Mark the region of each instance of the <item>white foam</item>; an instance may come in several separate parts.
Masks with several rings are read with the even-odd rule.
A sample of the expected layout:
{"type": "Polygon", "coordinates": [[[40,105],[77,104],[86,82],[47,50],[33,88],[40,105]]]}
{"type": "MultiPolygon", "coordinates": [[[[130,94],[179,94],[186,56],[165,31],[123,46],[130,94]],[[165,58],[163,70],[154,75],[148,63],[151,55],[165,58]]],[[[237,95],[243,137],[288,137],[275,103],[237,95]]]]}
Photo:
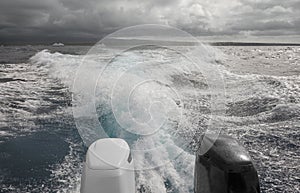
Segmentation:
{"type": "MultiPolygon", "coordinates": [[[[199,121],[206,123],[211,118],[207,115],[200,113],[197,105],[200,103],[209,108],[209,92],[193,85],[187,85],[185,81],[193,80],[197,83],[206,81],[201,80],[200,75],[192,72],[197,70],[188,65],[185,65],[186,61],[174,54],[170,56],[168,51],[160,49],[159,54],[155,51],[148,50],[137,52],[128,52],[119,57],[107,68],[105,73],[97,84],[95,97],[100,109],[100,115],[108,115],[112,112],[111,101],[111,92],[115,82],[119,80],[117,87],[120,93],[116,93],[117,109],[123,111],[127,107],[121,105],[127,103],[126,92],[131,89],[130,84],[124,84],[131,81],[138,81],[143,78],[158,78],[163,82],[174,86],[181,95],[183,100],[178,102],[173,92],[165,95],[171,99],[161,104],[168,104],[170,112],[174,112],[174,116],[167,120],[174,120],[177,114],[177,104],[187,101],[191,103],[181,110],[185,116],[182,120],[180,129],[172,130],[173,125],[171,121],[162,129],[160,134],[154,137],[141,138],[131,144],[133,149],[146,149],[159,146],[168,142],[168,146],[155,154],[150,158],[143,154],[135,154],[136,165],[140,168],[161,163],[167,161],[164,166],[151,170],[137,171],[137,189],[143,187],[153,192],[193,192],[193,178],[194,156],[183,150],[176,139],[174,139],[175,133],[189,142],[195,133],[199,133],[199,121]],[[134,67],[138,62],[150,64],[139,68],[134,67]],[[200,92],[199,97],[192,92],[200,92]],[[171,183],[169,188],[165,183],[171,183]],[[179,157],[173,158],[177,153],[179,157]]],[[[227,102],[234,103],[240,101],[250,102],[255,98],[261,99],[270,98],[278,99],[276,107],[271,110],[259,113],[253,116],[236,116],[214,117],[227,123],[223,125],[232,133],[239,131],[240,135],[249,135],[253,132],[259,132],[267,137],[269,127],[267,122],[272,116],[286,112],[290,117],[297,121],[297,114],[299,114],[299,105],[294,104],[299,102],[300,83],[298,75],[281,76],[258,74],[237,74],[229,71],[225,66],[218,65],[226,80],[227,102]],[[293,105],[287,102],[290,98],[294,100],[293,105]]],[[[47,65],[50,70],[51,76],[59,79],[71,89],[76,70],[83,60],[83,56],[76,56],[57,53],[52,54],[47,51],[43,51],[31,58],[32,62],[42,65],[47,65]]],[[[133,114],[139,121],[148,120],[152,110],[143,107],[149,107],[148,98],[159,98],[167,89],[165,87],[158,92],[159,85],[155,83],[145,85],[146,87],[136,89],[133,95],[134,103],[133,114]],[[155,94],[151,95],[150,89],[156,90],[155,94]]],[[[101,54],[101,57],[96,55],[88,57],[92,61],[99,61],[84,68],[84,74],[96,75],[89,80],[97,80],[99,74],[94,72],[104,67],[111,54],[101,54]]],[[[210,56],[211,63],[216,60],[222,63],[228,62],[224,57],[213,49],[210,56]]],[[[264,50],[254,50],[260,62],[262,58],[272,58],[276,52],[269,53],[264,50]]],[[[120,118],[122,124],[133,126],[133,122],[125,122],[133,115],[125,111],[120,118]]],[[[252,52],[246,51],[241,56],[244,62],[251,61],[252,52]]],[[[86,92],[91,82],[83,82],[80,86],[82,92],[86,92]]],[[[228,50],[234,55],[239,55],[242,51],[232,51],[229,46],[228,50]]],[[[284,54],[277,57],[286,57],[284,54]]],[[[293,122],[287,124],[293,126],[293,122]]],[[[253,148],[250,152],[256,152],[253,148]]],[[[116,121],[112,121],[116,126],[116,121]]]]}
{"type": "MultiPolygon", "coordinates": [[[[122,91],[115,95],[117,103],[115,111],[124,110],[121,104],[127,104],[128,91],[133,89],[129,83],[144,80],[159,80],[160,83],[156,82],[146,83],[143,88],[134,90],[136,96],[132,112],[136,112],[135,117],[141,120],[145,120],[149,119],[149,112],[154,120],[153,126],[162,126],[157,122],[160,117],[155,116],[161,109],[154,106],[149,111],[148,107],[153,99],[158,100],[165,107],[164,111],[161,111],[162,115],[167,111],[167,121],[156,135],[149,137],[140,138],[136,141],[131,141],[132,148],[139,150],[147,150],[153,148],[160,147],[160,150],[152,152],[150,156],[144,153],[134,153],[135,166],[139,169],[145,168],[148,170],[137,171],[137,189],[144,187],[148,188],[153,192],[193,192],[193,174],[194,156],[186,152],[181,148],[177,139],[179,136],[175,133],[190,133],[195,131],[198,126],[195,122],[197,115],[191,116],[192,110],[180,109],[177,104],[178,101],[177,97],[181,97],[179,100],[188,101],[187,97],[191,97],[195,91],[189,90],[183,84],[180,88],[173,83],[175,76],[181,77],[188,75],[197,77],[200,72],[182,56],[178,57],[174,52],[170,54],[167,50],[148,50],[142,52],[136,51],[125,53],[110,65],[106,70],[105,74],[101,77],[96,90],[96,97],[97,105],[101,106],[101,114],[103,115],[111,112],[111,89],[116,80],[118,84],[115,91],[122,91]],[[178,119],[181,110],[184,116],[181,124],[186,124],[176,130],[172,128],[178,119]],[[180,93],[180,96],[172,93],[171,88],[165,85],[170,85],[180,93]],[[156,169],[150,169],[154,166],[162,166],[156,169]],[[171,183],[169,187],[164,183],[171,183]],[[141,107],[147,107],[143,111],[141,107]],[[151,111],[155,110],[154,115],[151,111]],[[146,92],[149,90],[154,92],[146,92]]],[[[50,75],[61,80],[66,85],[70,88],[72,88],[77,68],[82,65],[82,61],[87,61],[83,56],[76,56],[57,53],[51,53],[45,50],[38,53],[31,58],[31,62],[41,65],[46,65],[50,70],[50,75]]],[[[96,80],[98,74],[93,72],[102,68],[106,63],[107,57],[89,56],[88,61],[94,60],[99,62],[90,62],[91,65],[86,65],[85,73],[95,77],[90,79],[96,80]]],[[[121,123],[129,126],[132,130],[137,129],[136,122],[132,122],[132,114],[123,114],[131,112],[124,112],[117,117],[121,123]]],[[[90,82],[84,82],[81,86],[81,92],[85,92],[88,87],[90,82]]],[[[191,89],[195,89],[191,83],[185,82],[191,89]]],[[[186,144],[192,142],[185,139],[186,144]]]]}

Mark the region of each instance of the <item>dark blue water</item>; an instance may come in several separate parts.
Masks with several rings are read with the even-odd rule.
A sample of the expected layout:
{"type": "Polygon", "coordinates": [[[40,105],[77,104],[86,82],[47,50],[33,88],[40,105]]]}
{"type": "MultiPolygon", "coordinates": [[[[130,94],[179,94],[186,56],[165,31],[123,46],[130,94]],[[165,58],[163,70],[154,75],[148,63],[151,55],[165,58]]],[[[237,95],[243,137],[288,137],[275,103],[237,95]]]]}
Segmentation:
{"type": "Polygon", "coordinates": [[[0,139],[0,192],[54,192],[71,190],[75,190],[78,185],[78,176],[81,170],[81,165],[84,155],[84,147],[81,140],[74,123],[71,111],[65,110],[71,106],[71,95],[67,88],[57,80],[49,78],[47,70],[38,66],[34,66],[27,60],[40,50],[46,49],[50,49],[64,53],[75,54],[84,53],[88,47],[66,47],[62,48],[39,46],[29,46],[17,47],[13,46],[11,47],[0,47],[0,58],[1,62],[0,72],[1,104],[0,139]]]}

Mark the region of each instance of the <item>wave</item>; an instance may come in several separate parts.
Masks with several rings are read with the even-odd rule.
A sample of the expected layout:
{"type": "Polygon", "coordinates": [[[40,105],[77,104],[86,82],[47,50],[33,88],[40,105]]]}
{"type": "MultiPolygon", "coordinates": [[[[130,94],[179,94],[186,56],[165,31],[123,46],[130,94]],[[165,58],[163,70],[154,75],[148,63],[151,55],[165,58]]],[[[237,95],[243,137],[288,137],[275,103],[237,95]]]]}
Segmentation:
{"type": "MultiPolygon", "coordinates": [[[[280,125],[280,122],[287,122],[292,126],[299,117],[299,97],[300,89],[299,76],[277,76],[250,74],[239,74],[229,71],[224,64],[229,65],[224,55],[209,46],[210,57],[203,56],[203,61],[211,67],[218,68],[225,81],[226,96],[224,100],[227,114],[219,115],[215,111],[211,111],[211,103],[212,95],[216,94],[201,71],[197,68],[183,54],[163,48],[152,48],[132,49],[111,58],[116,52],[101,47],[101,54],[88,56],[51,53],[45,49],[31,58],[30,62],[48,70],[49,76],[59,80],[69,88],[74,96],[84,96],[93,90],[94,97],[86,99],[95,101],[96,106],[86,106],[77,118],[84,122],[83,125],[89,123],[85,118],[94,107],[97,118],[106,134],[111,137],[120,137],[126,139],[133,150],[143,150],[147,153],[135,153],[136,168],[165,165],[154,169],[137,171],[137,188],[139,192],[193,192],[193,180],[194,152],[198,147],[198,137],[205,132],[211,119],[222,122],[222,131],[235,135],[247,144],[256,139],[260,142],[266,138],[271,138],[267,131],[261,131],[265,128],[272,129],[270,124],[280,125]],[[79,75],[90,76],[74,90],[74,80],[83,80],[79,75]],[[151,136],[141,138],[141,134],[147,134],[153,132],[152,128],[157,128],[160,132],[151,136]],[[159,151],[149,155],[147,150],[163,146],[159,151]],[[151,128],[142,125],[145,121],[150,123],[151,128]],[[78,67],[84,72],[78,74],[78,67]],[[100,76],[101,69],[106,71],[100,76]]],[[[255,150],[262,147],[254,146],[249,148],[250,152],[264,160],[263,156],[255,150]]],[[[92,136],[92,140],[98,136],[92,136]]],[[[281,133],[276,136],[280,138],[281,133]]]]}
{"type": "MultiPolygon", "coordinates": [[[[162,48],[143,47],[126,51],[120,55],[115,56],[112,61],[108,61],[111,56],[110,52],[104,50],[98,55],[77,56],[58,53],[51,53],[47,50],[41,51],[30,59],[31,63],[49,68],[49,76],[58,79],[73,91],[74,81],[79,75],[75,73],[80,67],[85,72],[81,74],[92,76],[91,80],[98,80],[95,89],[95,101],[98,120],[107,135],[111,137],[120,137],[126,140],[132,149],[138,176],[137,187],[140,191],[147,190],[154,192],[193,192],[193,175],[194,155],[190,145],[196,142],[189,136],[194,136],[196,132],[203,133],[207,127],[210,116],[210,101],[212,93],[208,91],[209,87],[201,71],[184,55],[173,50],[162,48]],[[101,77],[94,73],[104,68],[109,63],[101,77]],[[125,109],[129,99],[129,112],[125,109]],[[159,150],[151,151],[155,148],[159,150]],[[152,170],[142,170],[143,168],[152,170]]],[[[80,83],[80,92],[87,92],[92,82],[87,81],[80,83]]],[[[217,64],[216,60],[208,57],[203,52],[205,60],[210,59],[210,67],[217,64]]],[[[82,116],[77,118],[84,122],[85,112],[81,112],[82,116]]],[[[73,93],[78,96],[82,93],[73,93]]]]}

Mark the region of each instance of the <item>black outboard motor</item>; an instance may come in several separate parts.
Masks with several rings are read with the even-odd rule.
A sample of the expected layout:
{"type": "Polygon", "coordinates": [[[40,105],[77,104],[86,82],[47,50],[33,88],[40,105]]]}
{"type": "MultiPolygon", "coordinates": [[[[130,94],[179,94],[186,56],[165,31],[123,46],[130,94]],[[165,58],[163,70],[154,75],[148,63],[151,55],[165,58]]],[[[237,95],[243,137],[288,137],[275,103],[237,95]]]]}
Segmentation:
{"type": "Polygon", "coordinates": [[[256,169],[255,168],[247,151],[241,146],[240,146],[236,140],[228,136],[220,135],[214,143],[214,138],[206,135],[203,140],[202,145],[207,146],[212,146],[209,150],[202,155],[201,152],[201,148],[198,152],[196,156],[195,173],[195,193],[260,193],[259,181],[256,169]]]}

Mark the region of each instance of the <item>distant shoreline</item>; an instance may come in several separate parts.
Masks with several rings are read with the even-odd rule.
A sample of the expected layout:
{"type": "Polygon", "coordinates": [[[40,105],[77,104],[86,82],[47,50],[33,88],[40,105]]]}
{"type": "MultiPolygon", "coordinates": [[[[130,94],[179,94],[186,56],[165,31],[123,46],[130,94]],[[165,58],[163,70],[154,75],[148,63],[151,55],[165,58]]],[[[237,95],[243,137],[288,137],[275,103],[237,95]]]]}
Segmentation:
{"type": "Polygon", "coordinates": [[[246,42],[214,42],[210,43],[207,43],[213,46],[300,46],[300,43],[260,43],[254,42],[256,43],[246,42]]]}
{"type": "MultiPolygon", "coordinates": [[[[202,43],[207,44],[213,46],[300,46],[300,43],[270,43],[252,42],[204,42],[202,43]]],[[[30,44],[26,43],[22,43],[2,44],[0,42],[0,46],[52,46],[52,44],[46,43],[34,43],[30,44]]],[[[92,46],[96,44],[95,42],[86,42],[84,43],[64,43],[66,47],[67,46],[92,46]]]]}

